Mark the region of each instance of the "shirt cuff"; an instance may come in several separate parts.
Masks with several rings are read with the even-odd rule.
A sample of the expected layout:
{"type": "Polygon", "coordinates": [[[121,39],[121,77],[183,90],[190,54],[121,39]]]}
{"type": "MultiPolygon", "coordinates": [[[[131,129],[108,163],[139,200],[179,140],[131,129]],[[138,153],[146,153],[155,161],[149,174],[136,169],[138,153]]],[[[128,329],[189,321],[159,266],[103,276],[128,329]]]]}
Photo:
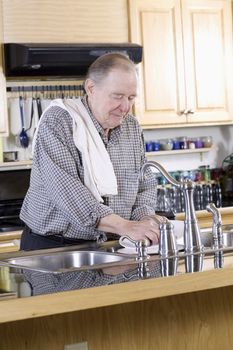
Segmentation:
{"type": "Polygon", "coordinates": [[[113,210],[110,208],[102,204],[98,204],[94,210],[90,213],[88,223],[87,221],[87,226],[91,226],[95,228],[98,226],[100,219],[108,215],[113,214],[113,210]]]}

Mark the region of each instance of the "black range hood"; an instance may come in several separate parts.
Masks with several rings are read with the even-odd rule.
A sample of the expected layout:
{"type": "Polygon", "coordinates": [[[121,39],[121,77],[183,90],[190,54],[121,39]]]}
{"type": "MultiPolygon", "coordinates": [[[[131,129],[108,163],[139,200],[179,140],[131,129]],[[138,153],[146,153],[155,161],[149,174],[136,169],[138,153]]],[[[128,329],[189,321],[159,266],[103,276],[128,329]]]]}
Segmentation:
{"type": "Polygon", "coordinates": [[[7,77],[40,76],[81,76],[85,75],[89,66],[95,59],[103,54],[110,52],[121,52],[127,54],[131,60],[138,64],[142,59],[142,47],[139,45],[130,43],[114,44],[93,44],[32,44],[24,43],[25,44],[12,43],[4,44],[5,72],[7,77]]]}

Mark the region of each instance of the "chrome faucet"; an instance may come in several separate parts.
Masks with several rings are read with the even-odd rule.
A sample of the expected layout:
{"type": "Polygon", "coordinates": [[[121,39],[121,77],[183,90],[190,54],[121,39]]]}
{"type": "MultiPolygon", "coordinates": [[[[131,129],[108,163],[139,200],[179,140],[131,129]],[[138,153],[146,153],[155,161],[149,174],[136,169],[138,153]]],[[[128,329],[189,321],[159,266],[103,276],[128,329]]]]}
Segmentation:
{"type": "Polygon", "coordinates": [[[184,196],[185,208],[184,231],[184,245],[185,253],[191,254],[197,252],[203,252],[203,246],[201,242],[200,233],[200,229],[198,224],[194,207],[194,202],[193,198],[195,183],[189,179],[186,179],[179,182],[169,175],[167,171],[163,167],[163,166],[158,163],[154,161],[147,161],[142,167],[140,177],[144,178],[147,167],[155,167],[166,179],[170,183],[176,187],[182,189],[184,196]]]}
{"type": "MultiPolygon", "coordinates": [[[[122,236],[122,240],[126,239],[130,241],[130,242],[134,244],[136,250],[137,256],[136,255],[136,260],[138,264],[137,269],[137,276],[141,279],[145,279],[150,277],[150,273],[148,265],[148,260],[150,257],[147,253],[147,245],[145,240],[138,240],[140,241],[134,240],[128,236],[122,236]]],[[[135,274],[132,274],[130,278],[136,277],[135,276],[135,274]]],[[[125,273],[124,277],[128,279],[129,279],[125,273]]]]}
{"type": "Polygon", "coordinates": [[[211,203],[207,205],[206,209],[207,211],[212,213],[213,215],[213,224],[212,228],[213,240],[213,247],[214,249],[218,249],[223,247],[223,242],[222,223],[221,214],[219,210],[216,207],[214,203],[211,203]]]}
{"type": "Polygon", "coordinates": [[[214,254],[214,266],[216,269],[221,268],[223,267],[224,263],[223,251],[221,251],[221,248],[223,248],[223,240],[222,223],[221,214],[219,210],[216,207],[214,203],[211,203],[207,205],[206,209],[207,211],[212,213],[213,215],[213,224],[212,228],[213,242],[213,249],[216,250],[214,254]]]}

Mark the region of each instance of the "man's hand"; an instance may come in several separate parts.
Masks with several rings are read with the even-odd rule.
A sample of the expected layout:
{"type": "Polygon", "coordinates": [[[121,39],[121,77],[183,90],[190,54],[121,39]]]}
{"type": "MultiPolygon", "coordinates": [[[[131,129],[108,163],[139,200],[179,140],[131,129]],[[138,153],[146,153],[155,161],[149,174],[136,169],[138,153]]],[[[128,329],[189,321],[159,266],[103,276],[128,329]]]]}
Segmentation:
{"type": "Polygon", "coordinates": [[[120,236],[127,235],[134,240],[145,240],[151,245],[158,244],[159,240],[160,231],[159,230],[159,225],[168,219],[164,217],[155,215],[146,216],[139,221],[126,220],[115,214],[110,214],[99,221],[98,229],[107,232],[116,233],[120,235],[120,236]]]}

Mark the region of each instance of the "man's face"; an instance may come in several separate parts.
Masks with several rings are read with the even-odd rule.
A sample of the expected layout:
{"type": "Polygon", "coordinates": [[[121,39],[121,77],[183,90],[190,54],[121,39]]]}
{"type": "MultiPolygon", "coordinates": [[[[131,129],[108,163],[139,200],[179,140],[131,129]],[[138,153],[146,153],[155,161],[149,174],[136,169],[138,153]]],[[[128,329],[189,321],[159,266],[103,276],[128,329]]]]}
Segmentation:
{"type": "Polygon", "coordinates": [[[87,80],[85,86],[88,97],[88,102],[94,116],[100,124],[105,130],[113,129],[121,124],[124,118],[129,112],[134,102],[137,92],[137,78],[136,74],[133,70],[127,71],[120,69],[114,69],[108,73],[108,74],[99,84],[90,79],[87,80]]]}

